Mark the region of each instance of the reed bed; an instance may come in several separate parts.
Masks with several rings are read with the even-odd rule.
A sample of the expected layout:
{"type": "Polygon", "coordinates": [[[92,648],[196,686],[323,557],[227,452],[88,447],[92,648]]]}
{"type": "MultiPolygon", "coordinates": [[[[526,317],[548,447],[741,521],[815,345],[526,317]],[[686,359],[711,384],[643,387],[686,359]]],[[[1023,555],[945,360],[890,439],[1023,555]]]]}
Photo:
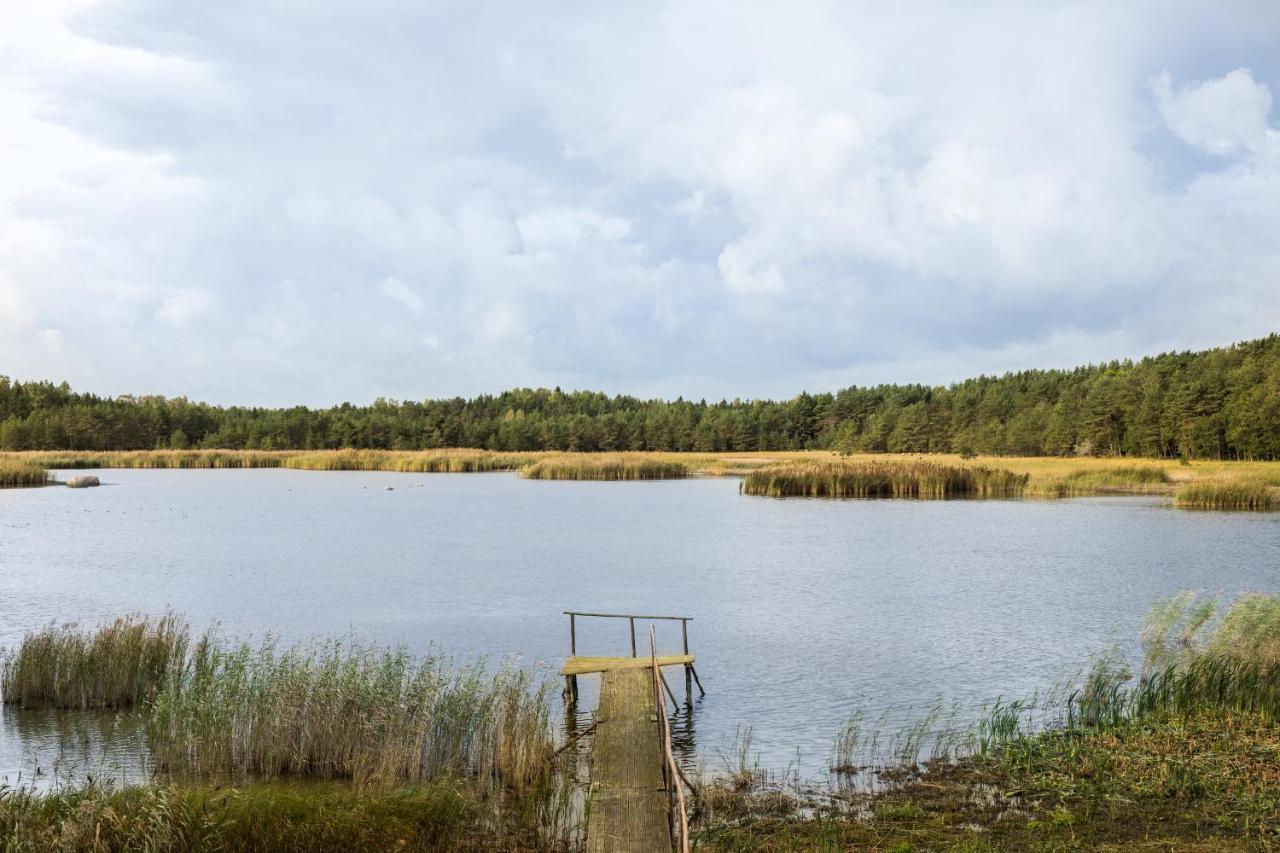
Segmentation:
{"type": "Polygon", "coordinates": [[[303,777],[352,779],[358,786],[385,787],[447,779],[463,780],[480,793],[529,791],[547,779],[553,747],[548,687],[513,669],[487,670],[482,662],[460,666],[435,655],[416,660],[403,652],[332,642],[279,650],[273,643],[224,649],[211,642],[198,643],[184,666],[173,671],[151,707],[147,735],[158,771],[177,777],[303,777]]]}
{"type": "Polygon", "coordinates": [[[1174,498],[1174,506],[1186,509],[1267,511],[1280,509],[1280,499],[1275,490],[1260,482],[1208,482],[1189,483],[1178,490],[1174,498]]]}
{"type": "Polygon", "coordinates": [[[1004,498],[1020,496],[1025,490],[1029,479],[1028,475],[980,466],[951,466],[922,461],[900,462],[832,462],[788,463],[766,467],[746,474],[743,490],[746,494],[776,497],[901,498],[941,499],[956,497],[1004,498]]]}
{"type": "Polygon", "coordinates": [[[1167,468],[1152,464],[1081,468],[1061,476],[1033,479],[1028,493],[1038,496],[1059,498],[1114,494],[1147,494],[1168,492],[1171,482],[1167,468]]]}
{"type": "Polygon", "coordinates": [[[305,470],[346,471],[381,471],[419,473],[466,473],[517,470],[534,462],[541,454],[462,449],[446,449],[426,451],[390,451],[345,449],[294,454],[284,457],[283,467],[305,470]]]}
{"type": "Polygon", "coordinates": [[[50,483],[50,475],[44,466],[34,461],[15,458],[0,458],[0,488],[42,486],[50,483]]]}
{"type": "Polygon", "coordinates": [[[73,625],[52,626],[26,635],[15,652],[6,652],[0,660],[0,692],[5,703],[16,703],[25,707],[46,706],[81,709],[120,708],[140,704],[155,696],[172,672],[180,668],[189,644],[188,627],[172,614],[153,619],[135,616],[122,617],[89,633],[73,625]]]}
{"type": "Polygon", "coordinates": [[[552,480],[632,481],[640,480],[679,479],[688,477],[691,473],[688,464],[641,454],[618,454],[569,454],[537,461],[522,470],[521,474],[525,479],[552,480]]]}
{"type": "Polygon", "coordinates": [[[51,469],[202,469],[209,468],[228,469],[281,467],[290,456],[297,455],[299,451],[203,450],[153,450],[147,451],[43,451],[9,454],[10,458],[20,458],[30,460],[51,469]]]}

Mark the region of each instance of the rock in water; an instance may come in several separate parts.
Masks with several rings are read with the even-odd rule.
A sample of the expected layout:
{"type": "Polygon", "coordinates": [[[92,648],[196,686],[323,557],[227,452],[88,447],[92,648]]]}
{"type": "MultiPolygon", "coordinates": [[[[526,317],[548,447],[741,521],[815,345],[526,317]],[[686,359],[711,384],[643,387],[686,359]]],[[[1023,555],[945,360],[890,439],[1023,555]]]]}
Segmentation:
{"type": "Polygon", "coordinates": [[[83,475],[69,478],[66,482],[67,487],[72,488],[81,488],[96,487],[101,485],[99,477],[92,475],[83,475]]]}

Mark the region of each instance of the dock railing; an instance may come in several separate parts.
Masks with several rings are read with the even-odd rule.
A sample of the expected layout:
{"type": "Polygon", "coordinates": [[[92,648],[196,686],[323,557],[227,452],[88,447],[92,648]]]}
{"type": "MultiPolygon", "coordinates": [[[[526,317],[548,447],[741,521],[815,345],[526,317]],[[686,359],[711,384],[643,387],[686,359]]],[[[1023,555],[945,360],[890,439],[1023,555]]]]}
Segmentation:
{"type": "Polygon", "coordinates": [[[658,662],[655,631],[650,625],[651,671],[655,706],[658,718],[658,735],[663,764],[663,774],[668,796],[669,829],[681,853],[690,853],[690,842],[685,787],[687,783],[674,758],[670,721],[666,708],[664,689],[670,695],[670,689],[662,675],[658,662]]]}
{"type": "MultiPolygon", "coordinates": [[[[694,665],[689,645],[688,624],[694,618],[686,616],[613,613],[567,610],[563,612],[569,619],[570,659],[577,658],[577,618],[588,618],[628,620],[630,632],[631,658],[639,660],[636,626],[637,620],[650,622],[657,621],[679,621],[681,629],[682,656],[688,660],[681,661],[685,669],[687,699],[692,700],[692,687],[696,683],[701,695],[706,695],[694,665]]],[[[577,675],[566,675],[566,691],[570,699],[577,700],[577,675]]]]}

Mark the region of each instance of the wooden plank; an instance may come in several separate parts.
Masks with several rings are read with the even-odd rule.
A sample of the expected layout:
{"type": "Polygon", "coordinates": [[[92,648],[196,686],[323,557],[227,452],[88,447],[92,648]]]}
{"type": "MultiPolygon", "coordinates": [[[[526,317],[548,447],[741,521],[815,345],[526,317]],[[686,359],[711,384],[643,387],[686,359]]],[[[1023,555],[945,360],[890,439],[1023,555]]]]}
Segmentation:
{"type": "Polygon", "coordinates": [[[603,675],[597,721],[592,748],[592,772],[587,844],[588,853],[652,853],[672,850],[667,810],[668,800],[664,784],[651,668],[610,669],[603,675]]]}
{"type": "MultiPolygon", "coordinates": [[[[652,664],[650,658],[618,657],[600,657],[574,656],[566,659],[562,667],[561,674],[566,676],[625,669],[649,668],[652,664]]],[[[695,662],[694,655],[671,655],[658,657],[658,666],[667,666],[691,664],[695,662]]]]}

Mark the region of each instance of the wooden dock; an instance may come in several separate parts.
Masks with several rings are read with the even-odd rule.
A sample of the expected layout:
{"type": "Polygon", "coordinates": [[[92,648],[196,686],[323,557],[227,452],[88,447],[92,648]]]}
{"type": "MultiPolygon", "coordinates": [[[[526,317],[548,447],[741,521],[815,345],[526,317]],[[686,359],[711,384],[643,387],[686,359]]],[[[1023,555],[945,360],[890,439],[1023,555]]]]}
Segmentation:
{"type": "Polygon", "coordinates": [[[606,671],[603,675],[591,759],[591,796],[586,849],[592,853],[649,853],[672,850],[668,804],[668,797],[659,745],[658,720],[651,674],[648,669],[631,667],[606,671]]]}
{"type": "Polygon", "coordinates": [[[692,678],[702,688],[693,666],[695,660],[688,647],[687,617],[646,616],[565,611],[570,618],[570,654],[562,669],[570,702],[577,702],[579,675],[600,673],[601,687],[591,751],[591,787],[586,849],[592,853],[647,853],[672,850],[674,840],[681,850],[688,850],[684,784],[671,751],[670,726],[666,709],[667,699],[677,702],[660,669],[666,665],[685,668],[687,697],[691,702],[692,678]],[[581,616],[630,620],[632,657],[577,656],[576,618],[581,616]],[[650,655],[637,656],[635,620],[679,620],[682,624],[683,654],[658,656],[655,635],[650,626],[650,655]]]}

